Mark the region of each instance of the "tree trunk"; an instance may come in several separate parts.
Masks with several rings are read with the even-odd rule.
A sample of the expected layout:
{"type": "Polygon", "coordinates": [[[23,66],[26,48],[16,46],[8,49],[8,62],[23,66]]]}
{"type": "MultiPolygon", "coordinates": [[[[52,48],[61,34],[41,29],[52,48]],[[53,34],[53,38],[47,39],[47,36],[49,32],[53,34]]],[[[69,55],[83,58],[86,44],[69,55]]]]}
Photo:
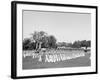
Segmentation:
{"type": "Polygon", "coordinates": [[[87,51],[87,47],[86,45],[86,49],[87,51]]]}
{"type": "Polygon", "coordinates": [[[85,52],[87,52],[87,45],[85,48],[85,52]]]}
{"type": "Polygon", "coordinates": [[[36,51],[38,48],[38,41],[36,44],[36,51]]]}
{"type": "Polygon", "coordinates": [[[39,50],[41,50],[41,46],[42,42],[39,42],[39,50]]]}

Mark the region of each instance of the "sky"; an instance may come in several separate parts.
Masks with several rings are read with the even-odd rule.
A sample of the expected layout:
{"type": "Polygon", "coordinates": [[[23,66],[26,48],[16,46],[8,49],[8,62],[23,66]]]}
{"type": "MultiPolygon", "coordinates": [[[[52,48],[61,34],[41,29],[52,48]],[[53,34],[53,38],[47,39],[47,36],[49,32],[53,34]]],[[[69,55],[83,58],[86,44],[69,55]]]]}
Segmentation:
{"type": "Polygon", "coordinates": [[[78,13],[64,12],[53,12],[47,11],[49,12],[45,11],[32,11],[24,10],[23,13],[23,39],[26,38],[31,37],[31,35],[30,34],[35,32],[33,31],[45,31],[45,32],[49,34],[47,35],[54,35],[56,38],[58,42],[72,42],[76,40],[91,40],[91,14],[82,13],[78,13]]]}

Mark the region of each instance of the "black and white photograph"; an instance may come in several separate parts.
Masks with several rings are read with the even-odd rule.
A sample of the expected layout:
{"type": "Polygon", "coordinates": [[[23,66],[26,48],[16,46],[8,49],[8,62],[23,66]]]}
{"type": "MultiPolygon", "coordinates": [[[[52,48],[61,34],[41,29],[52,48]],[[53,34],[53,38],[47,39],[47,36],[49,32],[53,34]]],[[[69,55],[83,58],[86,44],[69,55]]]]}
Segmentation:
{"type": "MultiPolygon", "coordinates": [[[[68,5],[64,6],[59,4],[49,4],[35,3],[31,3],[30,1],[30,4],[26,2],[26,3],[15,2],[17,6],[16,8],[15,15],[17,14],[16,19],[16,24],[18,25],[13,24],[16,26],[17,32],[16,44],[17,46],[16,58],[17,64],[15,68],[17,76],[18,77],[36,76],[53,75],[58,74],[56,75],[62,74],[66,74],[91,73],[96,73],[96,64],[97,66],[96,57],[97,53],[96,48],[96,31],[97,27],[96,23],[96,15],[97,17],[96,10],[97,10],[96,6],[86,6],[68,5]]],[[[13,55],[14,57],[14,52],[13,55]]]]}
{"type": "Polygon", "coordinates": [[[46,11],[48,12],[38,11],[28,11],[23,10],[23,54],[23,61],[22,66],[23,64],[23,69],[28,69],[49,68],[53,68],[70,67],[74,67],[87,66],[91,66],[91,15],[87,13],[87,14],[82,13],[66,12],[65,13],[61,12],[52,12],[46,11]]]}

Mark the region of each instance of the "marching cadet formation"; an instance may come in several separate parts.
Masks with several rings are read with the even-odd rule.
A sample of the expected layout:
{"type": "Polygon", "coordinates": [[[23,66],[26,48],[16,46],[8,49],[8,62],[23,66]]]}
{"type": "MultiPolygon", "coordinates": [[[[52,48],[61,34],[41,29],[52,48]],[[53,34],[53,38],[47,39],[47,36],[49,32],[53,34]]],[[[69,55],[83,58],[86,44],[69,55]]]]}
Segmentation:
{"type": "Polygon", "coordinates": [[[74,55],[76,54],[69,55],[63,54],[59,54],[49,55],[45,55],[46,57],[45,58],[45,62],[57,62],[67,60],[79,57],[85,56],[85,54],[81,53],[83,54],[78,54],[74,55]]]}
{"type": "Polygon", "coordinates": [[[59,50],[55,51],[54,50],[45,52],[36,53],[33,51],[30,52],[32,53],[28,52],[25,51],[23,55],[24,58],[28,56],[30,56],[34,59],[38,59],[39,62],[52,62],[53,63],[66,60],[73,59],[79,57],[85,56],[85,52],[83,51],[74,51],[76,50],[72,51],[67,51],[65,50],[61,51],[59,50]]]}

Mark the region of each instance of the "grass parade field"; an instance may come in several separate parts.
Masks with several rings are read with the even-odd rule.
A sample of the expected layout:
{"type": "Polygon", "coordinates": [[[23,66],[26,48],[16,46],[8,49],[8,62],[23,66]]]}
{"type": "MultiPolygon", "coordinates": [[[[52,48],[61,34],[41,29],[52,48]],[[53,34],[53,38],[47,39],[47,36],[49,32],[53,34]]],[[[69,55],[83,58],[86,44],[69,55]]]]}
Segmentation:
{"type": "Polygon", "coordinates": [[[70,67],[79,67],[90,66],[91,64],[90,55],[90,51],[86,52],[83,51],[85,50],[80,50],[76,49],[78,50],[46,50],[45,52],[41,51],[39,53],[35,53],[35,51],[27,50],[29,51],[23,51],[23,62],[22,66],[23,64],[23,69],[36,69],[51,68],[55,68],[70,67]]]}

